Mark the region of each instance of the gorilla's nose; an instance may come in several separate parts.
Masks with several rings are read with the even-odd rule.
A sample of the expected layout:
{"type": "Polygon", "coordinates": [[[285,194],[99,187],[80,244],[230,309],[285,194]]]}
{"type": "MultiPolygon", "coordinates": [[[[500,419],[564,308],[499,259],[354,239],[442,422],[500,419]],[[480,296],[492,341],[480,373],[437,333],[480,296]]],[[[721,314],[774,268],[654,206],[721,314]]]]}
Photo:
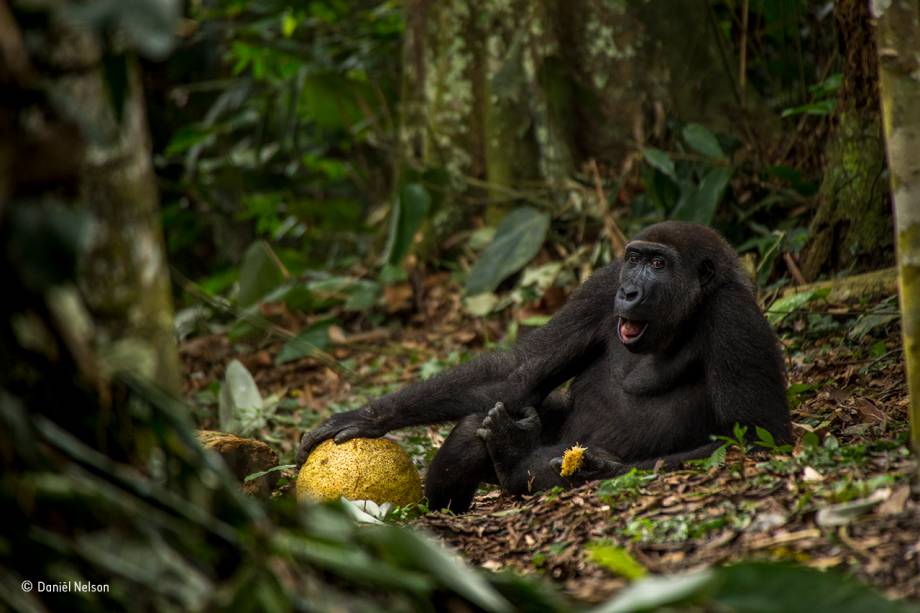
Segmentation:
{"type": "Polygon", "coordinates": [[[640,302],[642,297],[642,291],[637,287],[624,285],[619,288],[618,296],[623,306],[631,306],[640,302]]]}

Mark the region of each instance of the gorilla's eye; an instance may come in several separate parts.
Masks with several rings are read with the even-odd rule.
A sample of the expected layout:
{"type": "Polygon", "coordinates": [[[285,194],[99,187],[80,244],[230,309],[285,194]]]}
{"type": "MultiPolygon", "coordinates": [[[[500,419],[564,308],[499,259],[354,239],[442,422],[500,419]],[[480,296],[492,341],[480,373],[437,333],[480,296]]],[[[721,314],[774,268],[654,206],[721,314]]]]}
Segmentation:
{"type": "Polygon", "coordinates": [[[640,259],[638,254],[634,252],[630,252],[627,256],[627,262],[630,264],[638,264],[638,263],[640,259]]]}
{"type": "Polygon", "coordinates": [[[666,263],[664,258],[657,256],[651,259],[651,263],[654,269],[661,269],[665,268],[666,263]]]}

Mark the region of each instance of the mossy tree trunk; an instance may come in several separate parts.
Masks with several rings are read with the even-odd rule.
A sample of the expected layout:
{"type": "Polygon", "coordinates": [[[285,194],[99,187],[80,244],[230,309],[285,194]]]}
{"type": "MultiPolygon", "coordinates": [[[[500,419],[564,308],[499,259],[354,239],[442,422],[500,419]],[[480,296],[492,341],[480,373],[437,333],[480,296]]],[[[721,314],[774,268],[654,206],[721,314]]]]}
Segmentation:
{"type": "Polygon", "coordinates": [[[451,196],[435,214],[430,240],[435,243],[470,211],[461,205],[467,196],[474,203],[486,202],[486,217],[491,221],[510,203],[526,201],[546,208],[565,201],[573,195],[566,180],[592,159],[616,169],[646,136],[652,106],[659,105],[677,118],[727,128],[727,103],[736,101],[733,77],[720,58],[704,5],[692,0],[657,3],[593,0],[489,0],[457,1],[411,0],[407,6],[400,141],[401,168],[441,168],[448,172],[451,196]]]}
{"type": "Polygon", "coordinates": [[[28,39],[20,35],[14,14],[7,12],[2,34],[9,49],[18,49],[18,67],[5,77],[24,90],[32,88],[45,92],[50,104],[46,109],[19,106],[26,100],[10,100],[10,140],[5,141],[3,154],[9,161],[6,187],[0,185],[0,197],[58,198],[92,215],[91,243],[79,265],[79,290],[91,316],[97,351],[105,368],[127,369],[150,378],[168,390],[179,392],[180,370],[172,323],[172,299],[164,250],[155,177],[153,172],[142,93],[136,67],[128,55],[104,55],[99,39],[91,29],[75,27],[53,13],[49,27],[31,31],[28,39]],[[60,180],[66,175],[70,190],[61,191],[60,180]],[[33,167],[25,173],[16,169],[20,166],[33,167]]]}
{"type": "Polygon", "coordinates": [[[805,277],[811,281],[824,272],[850,269],[865,270],[892,264],[891,212],[888,191],[884,179],[885,155],[878,101],[876,43],[866,0],[839,0],[834,7],[840,52],[843,58],[843,85],[839,95],[835,126],[826,145],[824,156],[824,176],[819,192],[819,205],[810,229],[811,237],[805,251],[802,268],[805,277]]]}
{"type": "Polygon", "coordinates": [[[895,208],[902,330],[910,400],[912,444],[920,452],[920,4],[915,0],[894,0],[886,6],[882,2],[874,3],[878,27],[881,104],[890,172],[890,182],[895,208]]]}

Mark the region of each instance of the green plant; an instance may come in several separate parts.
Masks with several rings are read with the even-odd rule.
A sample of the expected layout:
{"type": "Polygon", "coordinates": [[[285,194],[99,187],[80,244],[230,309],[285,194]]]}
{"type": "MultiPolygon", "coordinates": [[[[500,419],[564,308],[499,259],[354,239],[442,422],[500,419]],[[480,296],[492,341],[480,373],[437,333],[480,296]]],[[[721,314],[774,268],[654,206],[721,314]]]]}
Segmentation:
{"type": "Polygon", "coordinates": [[[608,480],[602,481],[597,490],[597,495],[606,502],[611,503],[625,497],[630,497],[638,494],[641,487],[657,478],[657,475],[652,471],[639,470],[633,467],[629,472],[608,480]]]}

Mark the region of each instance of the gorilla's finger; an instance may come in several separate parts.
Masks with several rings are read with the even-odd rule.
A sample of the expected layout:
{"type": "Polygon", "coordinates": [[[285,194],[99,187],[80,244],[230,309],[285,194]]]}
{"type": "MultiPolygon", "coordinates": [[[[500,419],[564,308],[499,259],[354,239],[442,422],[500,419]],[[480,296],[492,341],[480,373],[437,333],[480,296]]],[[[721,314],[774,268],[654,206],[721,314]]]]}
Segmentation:
{"type": "Polygon", "coordinates": [[[558,474],[561,470],[563,462],[563,457],[556,457],[549,460],[549,464],[553,471],[558,474]]]}
{"type": "Polygon", "coordinates": [[[519,427],[528,430],[539,429],[541,424],[538,416],[534,415],[534,416],[523,419],[517,422],[519,427]]]}
{"type": "Polygon", "coordinates": [[[484,428],[479,428],[476,432],[477,437],[484,441],[488,441],[491,437],[492,433],[490,429],[484,428]]]}
{"type": "Polygon", "coordinates": [[[360,426],[354,426],[346,428],[334,436],[334,441],[336,444],[340,444],[354,438],[363,437],[366,433],[360,426]]]}
{"type": "Polygon", "coordinates": [[[538,412],[535,407],[531,406],[526,406],[521,409],[521,418],[526,419],[539,418],[538,412]]]}

